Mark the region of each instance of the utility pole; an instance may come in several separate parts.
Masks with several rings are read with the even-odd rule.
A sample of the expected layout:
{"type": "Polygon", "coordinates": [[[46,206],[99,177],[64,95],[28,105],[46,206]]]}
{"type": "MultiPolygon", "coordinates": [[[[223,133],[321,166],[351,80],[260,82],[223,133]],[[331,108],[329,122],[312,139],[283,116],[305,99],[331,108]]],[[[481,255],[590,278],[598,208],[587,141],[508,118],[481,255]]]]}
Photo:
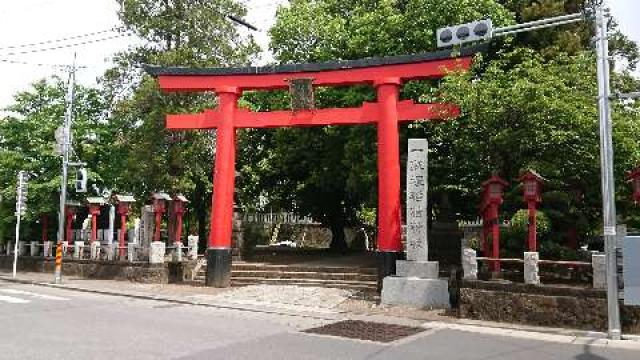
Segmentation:
{"type": "Polygon", "coordinates": [[[55,267],[54,282],[59,285],[62,281],[62,245],[64,238],[65,207],[66,203],[68,178],[69,154],[71,147],[71,129],[73,118],[73,107],[75,90],[76,57],[74,53],[74,58],[72,66],[70,70],[67,98],[67,103],[62,130],[61,152],[62,160],[62,178],[60,192],[60,201],[58,219],[58,228],[55,267]]]}
{"type": "Polygon", "coordinates": [[[13,278],[17,277],[16,276],[17,268],[17,261],[19,248],[18,245],[20,237],[19,235],[20,231],[21,218],[26,211],[27,182],[27,173],[24,171],[20,171],[18,174],[17,195],[16,206],[16,223],[15,238],[14,251],[13,274],[13,278]]]}
{"type": "Polygon", "coordinates": [[[612,128],[610,108],[610,66],[608,46],[607,18],[604,8],[603,2],[596,6],[595,33],[597,63],[598,91],[599,122],[602,196],[603,206],[603,230],[605,245],[607,284],[608,326],[608,335],[610,339],[619,340],[621,336],[620,316],[619,312],[616,244],[616,222],[615,189],[613,167],[612,128]]]}
{"type": "MultiPolygon", "coordinates": [[[[597,68],[600,145],[602,194],[603,202],[603,232],[604,236],[607,270],[608,335],[610,339],[619,340],[621,336],[620,315],[618,297],[618,285],[616,251],[616,218],[615,195],[613,166],[612,131],[610,108],[609,101],[611,97],[609,75],[610,77],[610,62],[608,47],[607,16],[603,0],[596,5],[595,17],[597,68]]],[[[481,20],[474,22],[442,28],[437,30],[437,39],[438,47],[446,47],[476,41],[489,40],[493,37],[510,35],[519,33],[573,23],[585,20],[585,14],[581,13],[571,14],[543,19],[494,29],[491,20],[481,20]]],[[[640,97],[640,92],[625,94],[617,94],[616,98],[631,99],[640,97]]]]}

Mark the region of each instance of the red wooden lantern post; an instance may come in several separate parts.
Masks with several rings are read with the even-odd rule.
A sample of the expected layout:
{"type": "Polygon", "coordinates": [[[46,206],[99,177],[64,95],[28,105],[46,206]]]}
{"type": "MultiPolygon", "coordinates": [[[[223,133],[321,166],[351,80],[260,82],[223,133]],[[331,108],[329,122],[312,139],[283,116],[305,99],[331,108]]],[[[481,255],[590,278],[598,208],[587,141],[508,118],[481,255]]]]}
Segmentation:
{"type": "Polygon", "coordinates": [[[118,208],[117,209],[118,213],[121,217],[121,227],[119,237],[119,257],[122,259],[125,255],[125,238],[127,229],[126,225],[127,219],[127,215],[129,214],[130,208],[131,203],[135,202],[135,197],[128,195],[116,195],[115,197],[118,204],[118,208]]]}
{"type": "MultiPolygon", "coordinates": [[[[491,257],[494,259],[499,259],[499,233],[498,214],[499,206],[503,201],[504,188],[509,184],[499,177],[495,175],[481,185],[486,193],[485,220],[490,224],[492,237],[492,246],[491,257]]],[[[499,260],[495,260],[492,263],[492,270],[495,274],[500,272],[500,264],[499,260]]]]}
{"type": "Polygon", "coordinates": [[[89,205],[89,212],[91,216],[91,227],[92,225],[90,240],[90,245],[97,240],[97,219],[100,214],[100,207],[107,202],[101,197],[88,197],[87,201],[89,205]]]}
{"type": "MultiPolygon", "coordinates": [[[[76,207],[81,204],[69,201],[65,204],[65,208],[64,212],[66,217],[65,228],[65,237],[67,242],[70,246],[73,241],[73,219],[76,215],[77,208],[76,207]]],[[[71,247],[66,248],[71,250],[71,247]]]]}
{"type": "Polygon", "coordinates": [[[537,252],[537,239],[536,216],[536,212],[537,204],[541,202],[541,187],[543,179],[539,174],[532,170],[527,170],[519,179],[523,186],[523,194],[524,200],[528,205],[529,220],[528,223],[528,251],[533,252],[537,252]]]}
{"type": "Polygon", "coordinates": [[[640,203],[640,167],[638,167],[630,173],[629,178],[632,185],[633,193],[632,197],[635,203],[638,204],[640,203]]]}
{"type": "Polygon", "coordinates": [[[171,201],[171,197],[167,194],[162,192],[157,192],[152,194],[153,204],[153,210],[155,214],[155,220],[156,224],[155,229],[153,241],[160,241],[161,227],[162,214],[166,212],[167,207],[166,206],[166,201],[171,201]]]}
{"type": "MultiPolygon", "coordinates": [[[[181,194],[179,194],[174,197],[173,202],[173,209],[176,216],[175,242],[176,246],[178,246],[182,243],[181,238],[182,232],[183,216],[186,211],[186,205],[189,201],[181,194]]],[[[177,251],[181,251],[178,248],[177,251]]]]}

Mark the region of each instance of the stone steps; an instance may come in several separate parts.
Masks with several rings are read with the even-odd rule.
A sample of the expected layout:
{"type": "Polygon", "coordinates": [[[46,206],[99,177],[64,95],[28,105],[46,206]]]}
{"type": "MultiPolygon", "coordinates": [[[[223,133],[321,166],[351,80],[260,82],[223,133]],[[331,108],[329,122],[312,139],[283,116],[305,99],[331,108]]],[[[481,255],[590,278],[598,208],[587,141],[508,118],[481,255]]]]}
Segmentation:
{"type": "MultiPolygon", "coordinates": [[[[377,270],[373,268],[366,268],[331,266],[279,265],[237,262],[232,264],[231,279],[232,286],[242,286],[260,284],[271,284],[325,287],[369,291],[377,291],[377,270]]],[[[193,280],[200,283],[205,281],[206,267],[203,266],[193,280]]]]}
{"type": "Polygon", "coordinates": [[[287,285],[323,287],[371,291],[377,290],[377,283],[374,281],[340,281],[330,280],[308,279],[297,279],[293,278],[291,279],[269,278],[247,277],[236,277],[232,276],[231,282],[233,286],[240,286],[262,284],[287,285]]]}
{"type": "Polygon", "coordinates": [[[238,262],[232,264],[232,271],[262,271],[266,270],[273,271],[304,272],[340,273],[356,273],[377,276],[377,269],[373,268],[345,267],[336,266],[298,265],[277,265],[257,263],[246,263],[238,262]]]}

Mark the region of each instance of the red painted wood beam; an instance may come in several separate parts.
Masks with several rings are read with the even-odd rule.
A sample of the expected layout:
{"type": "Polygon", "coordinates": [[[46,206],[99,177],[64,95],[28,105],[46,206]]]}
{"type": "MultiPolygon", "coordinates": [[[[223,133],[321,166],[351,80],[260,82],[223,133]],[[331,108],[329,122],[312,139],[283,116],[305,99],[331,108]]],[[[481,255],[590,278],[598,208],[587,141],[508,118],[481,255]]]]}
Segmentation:
{"type": "MultiPolygon", "coordinates": [[[[235,115],[234,122],[234,128],[263,128],[313,126],[375,124],[380,117],[378,103],[365,103],[359,108],[330,108],[296,112],[288,111],[254,112],[239,109],[235,115]]],[[[458,117],[460,112],[458,106],[443,103],[429,104],[416,104],[409,100],[398,102],[398,112],[399,122],[404,122],[418,120],[448,119],[458,117]]],[[[167,129],[172,130],[207,129],[216,128],[221,124],[223,118],[219,110],[215,109],[196,114],[167,115],[167,129]]]]}
{"type": "Polygon", "coordinates": [[[471,65],[472,57],[461,57],[453,59],[435,60],[416,63],[390,65],[351,69],[345,69],[309,72],[239,75],[159,75],[159,84],[161,89],[168,92],[191,92],[216,91],[227,86],[234,86],[243,91],[247,90],[284,89],[289,87],[287,80],[299,78],[312,78],[314,86],[338,86],[362,84],[371,84],[378,79],[389,78],[397,78],[404,82],[408,80],[441,78],[451,71],[467,70],[471,65]]]}

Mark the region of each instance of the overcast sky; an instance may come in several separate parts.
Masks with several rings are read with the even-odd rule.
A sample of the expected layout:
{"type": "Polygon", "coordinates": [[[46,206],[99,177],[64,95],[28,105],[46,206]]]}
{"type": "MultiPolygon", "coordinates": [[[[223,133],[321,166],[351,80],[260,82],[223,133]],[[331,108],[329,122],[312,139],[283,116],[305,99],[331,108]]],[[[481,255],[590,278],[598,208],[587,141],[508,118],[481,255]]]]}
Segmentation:
{"type": "MultiPolygon", "coordinates": [[[[105,30],[119,25],[116,13],[118,7],[116,0],[1,0],[0,5],[0,71],[0,108],[4,108],[11,103],[13,94],[28,88],[30,83],[53,74],[62,74],[62,70],[48,65],[55,64],[67,64],[71,62],[75,50],[78,54],[78,63],[87,67],[78,72],[78,82],[89,85],[94,84],[96,77],[102,74],[108,64],[110,55],[118,51],[126,49],[131,43],[132,39],[128,38],[113,39],[93,44],[88,44],[74,48],[64,48],[52,51],[29,53],[23,53],[35,47],[19,47],[19,45],[52,40],[105,30]],[[24,62],[29,64],[14,63],[24,62]]],[[[272,23],[277,5],[287,0],[241,0],[248,5],[249,11],[247,20],[261,29],[254,35],[264,49],[268,43],[267,30],[272,23]]],[[[640,0],[607,0],[624,33],[640,43],[640,21],[637,20],[640,13],[640,0]]],[[[65,43],[55,42],[38,47],[53,47],[65,43]]],[[[104,38],[113,35],[106,33],[98,36],[104,38]]],[[[270,58],[265,54],[262,60],[270,58]]],[[[87,38],[75,41],[87,41],[87,38]]]]}

